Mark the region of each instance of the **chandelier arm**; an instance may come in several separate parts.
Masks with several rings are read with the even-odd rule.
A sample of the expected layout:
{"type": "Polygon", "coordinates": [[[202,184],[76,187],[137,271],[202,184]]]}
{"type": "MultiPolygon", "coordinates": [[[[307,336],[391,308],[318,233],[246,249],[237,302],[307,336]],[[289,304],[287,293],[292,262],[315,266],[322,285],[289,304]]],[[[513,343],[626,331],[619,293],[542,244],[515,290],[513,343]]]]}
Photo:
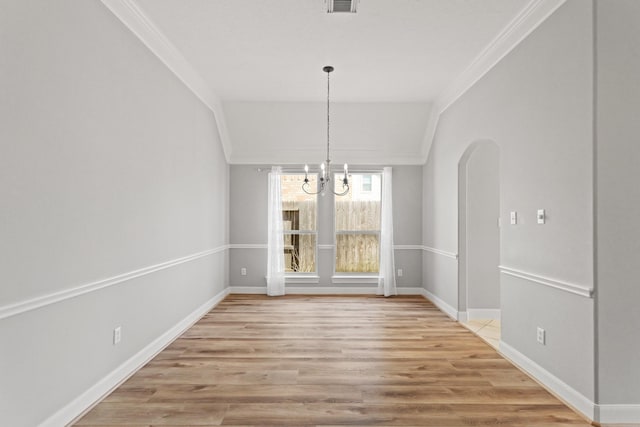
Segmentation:
{"type": "Polygon", "coordinates": [[[342,188],[346,187],[346,191],[345,189],[342,193],[338,193],[332,190],[333,194],[337,196],[342,196],[346,195],[349,191],[350,190],[349,185],[350,184],[347,184],[342,186],[344,187],[342,188]]]}
{"type": "Polygon", "coordinates": [[[320,188],[315,192],[308,191],[307,189],[310,186],[308,182],[304,182],[302,185],[302,190],[307,194],[311,195],[315,195],[319,194],[323,192],[325,187],[325,183],[323,181],[320,185],[320,188]]]}

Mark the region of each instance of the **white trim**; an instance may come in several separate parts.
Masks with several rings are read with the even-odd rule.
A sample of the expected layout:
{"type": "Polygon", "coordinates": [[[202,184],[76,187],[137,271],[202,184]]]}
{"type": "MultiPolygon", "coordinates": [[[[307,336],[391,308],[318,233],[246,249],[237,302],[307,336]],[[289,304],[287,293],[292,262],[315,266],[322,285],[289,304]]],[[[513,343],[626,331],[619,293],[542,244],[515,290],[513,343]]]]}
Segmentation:
{"type": "Polygon", "coordinates": [[[422,248],[425,251],[433,253],[454,259],[458,260],[458,254],[455,253],[442,250],[423,245],[422,248]]]}
{"type": "Polygon", "coordinates": [[[435,134],[440,116],[457,100],[463,95],[542,23],[567,0],[531,0],[520,13],[511,20],[502,30],[481,52],[453,82],[438,97],[431,112],[423,140],[422,161],[426,163],[435,134]]]}
{"type": "MultiPolygon", "coordinates": [[[[330,286],[332,287],[319,286],[321,287],[287,287],[285,290],[287,294],[320,295],[360,295],[358,294],[375,295],[377,292],[377,287],[366,286],[358,287],[330,286]]],[[[266,286],[230,286],[230,294],[266,294],[266,286]]],[[[417,286],[415,287],[398,287],[398,295],[423,295],[423,289],[417,286]]]]}
{"type": "MultiPolygon", "coordinates": [[[[350,158],[357,159],[359,164],[374,166],[403,165],[423,165],[424,163],[421,156],[412,154],[404,155],[386,155],[382,159],[378,150],[361,150],[357,149],[347,150],[332,149],[332,153],[339,152],[341,158],[346,159],[350,158]]],[[[301,164],[300,154],[292,151],[287,152],[280,150],[273,150],[274,154],[270,155],[266,154],[255,154],[241,153],[232,156],[230,164],[254,165],[275,164],[301,164]]],[[[356,171],[352,172],[361,172],[360,170],[356,171]]]]}
{"type": "Polygon", "coordinates": [[[501,340],[499,343],[499,350],[504,357],[519,367],[533,377],[555,395],[559,398],[591,420],[595,420],[595,404],[590,400],[579,392],[517,350],[501,340]]]}
{"type": "MultiPolygon", "coordinates": [[[[230,247],[232,249],[266,249],[268,248],[267,244],[231,244],[230,247]]],[[[333,244],[318,244],[317,247],[320,250],[331,250],[335,247],[334,246],[333,244]]]]}
{"type": "Polygon", "coordinates": [[[186,256],[136,270],[60,291],[11,304],[0,307],[0,319],[6,318],[76,297],[108,287],[142,276],[178,265],[227,250],[230,245],[224,245],[219,247],[186,256]]]}
{"type": "MultiPolygon", "coordinates": [[[[232,244],[228,246],[232,249],[267,249],[267,244],[232,244]]],[[[394,245],[394,250],[421,250],[425,248],[421,245],[394,245]]],[[[317,246],[318,250],[333,250],[335,246],[334,244],[318,244],[317,246]]],[[[446,253],[448,256],[456,254],[446,253]]]]}
{"type": "Polygon", "coordinates": [[[479,319],[493,319],[500,320],[501,316],[501,309],[467,309],[466,313],[466,320],[479,319]]]}
{"type": "Polygon", "coordinates": [[[469,319],[468,312],[464,311],[459,311],[457,314],[457,321],[463,323],[468,321],[469,319]]]}
{"type": "Polygon", "coordinates": [[[422,289],[422,295],[433,303],[437,307],[446,314],[454,320],[458,320],[457,317],[458,313],[457,309],[447,303],[432,293],[425,289],[422,289]]]}
{"type": "Polygon", "coordinates": [[[374,276],[338,275],[334,275],[331,279],[331,284],[370,284],[374,283],[377,284],[379,279],[378,275],[374,276]]]}
{"type": "Polygon", "coordinates": [[[300,275],[298,276],[287,276],[285,273],[285,284],[319,284],[320,279],[319,276],[315,275],[305,276],[300,275]]]}
{"type": "Polygon", "coordinates": [[[230,249],[267,249],[269,245],[265,244],[230,244],[230,249]]]}
{"type": "MultiPolygon", "coordinates": [[[[230,244],[230,249],[267,249],[267,244],[230,244]]],[[[425,248],[421,245],[394,245],[394,250],[422,250],[425,248]]],[[[334,244],[318,244],[317,246],[318,250],[333,250],[335,246],[334,244]]],[[[437,251],[440,253],[445,254],[448,256],[452,256],[456,257],[457,255],[449,253],[444,251],[440,251],[430,248],[426,250],[437,251]]]]}
{"type": "Polygon", "coordinates": [[[423,250],[423,246],[421,245],[395,245],[393,246],[394,250],[423,250]]]}
{"type": "Polygon", "coordinates": [[[631,424],[636,425],[640,424],[640,404],[607,404],[603,405],[596,405],[596,419],[594,420],[600,423],[613,424],[631,424]]]}
{"type": "Polygon", "coordinates": [[[594,292],[593,288],[586,286],[567,282],[527,272],[504,266],[498,266],[501,272],[501,273],[533,282],[544,285],[588,298],[592,298],[594,292]]]}
{"type": "Polygon", "coordinates": [[[455,80],[439,97],[440,114],[448,108],[518,45],[567,0],[532,0],[502,30],[473,60],[467,67],[455,80]]]}
{"type": "Polygon", "coordinates": [[[173,44],[168,39],[138,4],[133,0],[101,0],[104,5],[154,54],[209,108],[213,112],[223,150],[227,163],[231,160],[232,148],[221,101],[213,92],[206,82],[173,44]]]}
{"type": "Polygon", "coordinates": [[[332,287],[286,287],[286,294],[319,295],[355,295],[366,294],[368,295],[376,293],[377,288],[369,287],[349,287],[336,286],[332,287]]]}
{"type": "Polygon", "coordinates": [[[220,302],[229,294],[229,288],[226,288],[192,312],[178,323],[153,341],[114,370],[42,423],[39,427],[58,426],[67,425],[85,413],[114,389],[125,381],[188,329],[220,302]]]}

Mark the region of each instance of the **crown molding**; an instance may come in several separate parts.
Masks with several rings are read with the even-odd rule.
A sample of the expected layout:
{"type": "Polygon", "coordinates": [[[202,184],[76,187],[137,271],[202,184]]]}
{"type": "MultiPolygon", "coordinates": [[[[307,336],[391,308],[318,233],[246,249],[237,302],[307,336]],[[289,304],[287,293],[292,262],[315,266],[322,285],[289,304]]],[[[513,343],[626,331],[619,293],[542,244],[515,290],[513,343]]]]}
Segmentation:
{"type": "Polygon", "coordinates": [[[180,52],[168,39],[134,0],[101,0],[104,5],[148,48],[213,112],[223,150],[227,163],[230,161],[232,149],[228,130],[221,101],[210,88],[204,80],[180,52]]]}
{"type": "Polygon", "coordinates": [[[493,39],[467,67],[436,99],[425,133],[422,153],[424,162],[426,163],[434,139],[439,118],[449,107],[472,87],[488,72],[561,6],[567,1],[565,0],[531,0],[519,14],[514,17],[497,36],[493,39]]]}
{"type": "MultiPolygon", "coordinates": [[[[416,149],[416,154],[396,155],[388,151],[382,152],[373,150],[342,150],[339,157],[332,151],[332,157],[336,157],[340,160],[332,161],[332,164],[340,165],[344,162],[351,164],[356,164],[376,166],[411,165],[422,165],[425,163],[421,159],[420,153],[416,149]]],[[[284,165],[302,165],[307,161],[300,157],[299,153],[293,152],[285,152],[281,150],[273,150],[273,152],[267,153],[261,153],[257,152],[252,154],[240,155],[234,154],[228,164],[251,165],[277,164],[284,165]]],[[[322,154],[317,157],[322,158],[322,154]]]]}

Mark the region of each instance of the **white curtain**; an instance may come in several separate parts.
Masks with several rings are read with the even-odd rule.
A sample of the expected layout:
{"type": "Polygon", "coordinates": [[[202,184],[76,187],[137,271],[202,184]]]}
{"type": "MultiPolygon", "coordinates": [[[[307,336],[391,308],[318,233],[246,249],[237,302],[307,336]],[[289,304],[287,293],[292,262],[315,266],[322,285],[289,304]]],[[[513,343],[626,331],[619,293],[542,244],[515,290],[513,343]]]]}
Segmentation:
{"type": "Polygon", "coordinates": [[[397,294],[395,275],[394,250],[393,245],[392,183],[392,167],[385,167],[383,171],[382,186],[381,219],[380,248],[380,257],[378,287],[377,295],[383,295],[386,297],[397,294]]]}
{"type": "Polygon", "coordinates": [[[282,210],[281,181],[282,169],[278,166],[274,166],[269,174],[268,205],[268,243],[267,288],[267,295],[272,296],[280,296],[285,294],[285,274],[284,251],[284,240],[282,210]]]}

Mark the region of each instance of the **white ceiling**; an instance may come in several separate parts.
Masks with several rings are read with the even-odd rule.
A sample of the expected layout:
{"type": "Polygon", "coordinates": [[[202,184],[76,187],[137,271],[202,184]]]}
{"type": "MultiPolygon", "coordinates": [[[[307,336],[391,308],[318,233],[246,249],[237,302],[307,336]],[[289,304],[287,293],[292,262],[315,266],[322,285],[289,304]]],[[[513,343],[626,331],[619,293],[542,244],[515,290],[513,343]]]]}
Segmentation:
{"type": "Polygon", "coordinates": [[[566,0],[360,0],[357,14],[327,14],[323,0],[100,0],[117,16],[214,112],[226,158],[231,163],[298,164],[321,162],[326,144],[326,75],[321,68],[327,64],[336,67],[331,77],[332,120],[336,124],[331,133],[333,160],[355,164],[421,164],[426,161],[439,116],[448,106],[561,5],[566,0]]]}
{"type": "Polygon", "coordinates": [[[136,0],[142,9],[194,67],[223,101],[304,101],[321,100],[326,97],[326,74],[322,72],[323,65],[333,65],[336,69],[332,76],[332,97],[335,101],[364,102],[430,102],[493,40],[530,0],[360,0],[357,14],[326,13],[324,0],[136,0]]]}

